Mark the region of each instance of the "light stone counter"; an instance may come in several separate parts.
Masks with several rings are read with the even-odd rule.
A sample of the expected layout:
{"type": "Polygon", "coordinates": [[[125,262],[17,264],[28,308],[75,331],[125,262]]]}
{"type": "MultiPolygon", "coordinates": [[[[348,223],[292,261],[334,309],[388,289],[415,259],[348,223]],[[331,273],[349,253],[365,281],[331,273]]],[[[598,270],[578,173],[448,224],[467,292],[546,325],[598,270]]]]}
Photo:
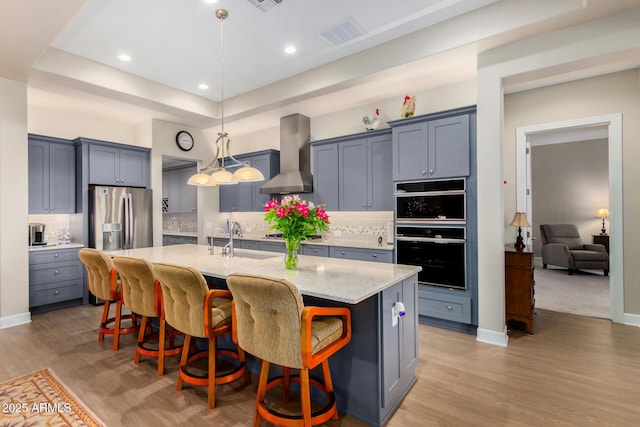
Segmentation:
{"type": "Polygon", "coordinates": [[[198,233],[196,232],[181,231],[171,230],[163,230],[162,234],[165,235],[177,236],[194,237],[198,237],[198,233]]]}
{"type": "Polygon", "coordinates": [[[278,253],[241,249],[236,249],[234,258],[223,257],[219,252],[210,256],[208,247],[203,245],[175,245],[115,251],[108,252],[113,256],[121,255],[144,258],[154,263],[163,262],[191,266],[206,275],[224,279],[231,273],[246,273],[286,279],[295,284],[303,295],[321,298],[351,304],[357,304],[378,293],[418,273],[421,267],[403,265],[299,255],[298,270],[286,270],[284,266],[283,255],[278,253]]]}
{"type": "MultiPolygon", "coordinates": [[[[305,240],[301,241],[301,244],[306,245],[317,245],[334,246],[371,249],[387,250],[391,251],[395,248],[393,244],[388,244],[384,240],[380,246],[377,241],[369,240],[355,240],[336,238],[330,239],[305,240]]],[[[262,235],[251,235],[245,234],[242,238],[234,237],[234,241],[239,240],[269,241],[274,242],[285,242],[281,239],[267,238],[262,235]]],[[[228,236],[214,235],[214,239],[228,239],[228,236]]]]}
{"type": "Polygon", "coordinates": [[[38,246],[30,246],[29,249],[30,252],[50,250],[61,250],[66,249],[81,248],[85,246],[80,243],[70,243],[68,244],[50,244],[38,246]]]}

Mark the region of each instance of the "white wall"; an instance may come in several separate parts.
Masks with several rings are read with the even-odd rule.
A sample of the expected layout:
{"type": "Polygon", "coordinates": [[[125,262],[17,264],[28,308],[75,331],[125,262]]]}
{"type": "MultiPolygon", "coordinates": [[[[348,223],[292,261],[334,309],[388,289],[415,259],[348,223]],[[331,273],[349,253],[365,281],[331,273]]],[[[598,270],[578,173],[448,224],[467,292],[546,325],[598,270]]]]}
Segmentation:
{"type": "Polygon", "coordinates": [[[0,151],[0,320],[0,328],[12,326],[30,321],[29,304],[28,249],[27,221],[28,207],[28,175],[27,171],[28,157],[27,113],[27,89],[25,84],[0,77],[0,151]]]}

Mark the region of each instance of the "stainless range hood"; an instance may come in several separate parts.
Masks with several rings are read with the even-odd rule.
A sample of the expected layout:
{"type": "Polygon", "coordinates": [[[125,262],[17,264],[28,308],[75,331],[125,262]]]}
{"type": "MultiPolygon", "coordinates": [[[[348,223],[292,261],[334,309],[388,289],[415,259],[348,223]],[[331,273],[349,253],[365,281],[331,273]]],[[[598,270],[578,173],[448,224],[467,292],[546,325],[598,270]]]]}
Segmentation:
{"type": "Polygon", "coordinates": [[[280,118],[280,173],[261,187],[260,192],[264,194],[278,194],[309,193],[313,191],[313,177],[310,171],[310,118],[301,114],[294,114],[280,118]]]}

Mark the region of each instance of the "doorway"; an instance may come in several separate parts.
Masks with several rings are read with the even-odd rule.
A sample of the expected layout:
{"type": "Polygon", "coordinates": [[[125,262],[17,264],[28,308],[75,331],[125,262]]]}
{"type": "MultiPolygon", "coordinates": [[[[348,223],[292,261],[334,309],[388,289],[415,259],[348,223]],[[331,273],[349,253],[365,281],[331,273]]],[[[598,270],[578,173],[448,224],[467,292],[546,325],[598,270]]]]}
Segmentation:
{"type": "MultiPolygon", "coordinates": [[[[614,322],[623,323],[624,312],[623,289],[623,272],[622,239],[623,233],[622,210],[622,114],[613,114],[611,115],[594,117],[522,127],[516,128],[516,141],[517,211],[526,212],[529,223],[533,223],[532,216],[531,183],[531,171],[530,158],[527,154],[529,142],[534,135],[552,131],[585,129],[601,127],[605,128],[608,141],[609,195],[610,277],[610,310],[611,318],[614,322]]],[[[531,244],[530,235],[527,243],[531,244]]]]}

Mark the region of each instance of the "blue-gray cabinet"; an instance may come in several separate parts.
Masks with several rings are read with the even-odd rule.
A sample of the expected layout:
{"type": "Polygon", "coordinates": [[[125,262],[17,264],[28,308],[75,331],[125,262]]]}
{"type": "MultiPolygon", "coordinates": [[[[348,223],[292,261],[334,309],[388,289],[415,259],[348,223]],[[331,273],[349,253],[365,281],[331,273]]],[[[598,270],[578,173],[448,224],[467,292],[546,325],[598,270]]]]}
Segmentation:
{"type": "Polygon", "coordinates": [[[130,146],[116,146],[119,144],[113,144],[105,145],[96,143],[92,143],[89,147],[89,184],[117,186],[144,187],[149,187],[149,150],[130,146]]]}
{"type": "Polygon", "coordinates": [[[339,258],[356,260],[369,261],[389,263],[393,263],[393,252],[389,250],[346,247],[340,246],[331,246],[329,249],[329,257],[335,258],[339,258]]]}
{"type": "Polygon", "coordinates": [[[310,244],[302,244],[299,253],[305,255],[327,257],[329,256],[329,250],[328,246],[324,245],[310,244]]]}
{"type": "Polygon", "coordinates": [[[391,162],[392,144],[391,129],[375,131],[317,141],[312,144],[314,186],[313,201],[324,205],[328,210],[353,211],[372,210],[380,211],[393,209],[393,186],[391,162]]]}
{"type": "Polygon", "coordinates": [[[187,236],[171,235],[163,234],[163,246],[175,245],[186,244],[198,244],[198,238],[194,236],[187,236]]]}
{"type": "MultiPolygon", "coordinates": [[[[279,162],[280,158],[280,153],[276,150],[266,150],[264,151],[250,153],[234,156],[238,161],[250,163],[249,165],[259,170],[265,176],[265,181],[259,182],[241,183],[230,185],[223,185],[219,186],[220,212],[261,212],[264,205],[272,196],[260,193],[260,187],[280,172],[279,162]]],[[[227,157],[225,164],[233,164],[227,157]]],[[[232,173],[237,168],[229,168],[232,173]]]]}
{"type": "Polygon", "coordinates": [[[32,312],[46,311],[52,309],[81,303],[85,285],[83,277],[84,268],[78,257],[78,248],[65,248],[61,248],[33,251],[29,251],[29,307],[32,312]]]}
{"type": "Polygon", "coordinates": [[[75,213],[75,150],[71,141],[55,138],[30,134],[28,141],[29,214],[64,214],[75,213]]]}
{"type": "Polygon", "coordinates": [[[465,176],[469,176],[470,166],[469,154],[470,146],[470,134],[469,113],[465,110],[456,110],[389,122],[393,130],[392,158],[393,162],[393,181],[418,180],[465,176]]]}
{"type": "Polygon", "coordinates": [[[167,206],[164,212],[169,213],[188,213],[197,211],[197,196],[196,187],[187,184],[188,178],[197,172],[197,166],[189,166],[172,169],[163,170],[163,198],[167,198],[167,206]]]}

